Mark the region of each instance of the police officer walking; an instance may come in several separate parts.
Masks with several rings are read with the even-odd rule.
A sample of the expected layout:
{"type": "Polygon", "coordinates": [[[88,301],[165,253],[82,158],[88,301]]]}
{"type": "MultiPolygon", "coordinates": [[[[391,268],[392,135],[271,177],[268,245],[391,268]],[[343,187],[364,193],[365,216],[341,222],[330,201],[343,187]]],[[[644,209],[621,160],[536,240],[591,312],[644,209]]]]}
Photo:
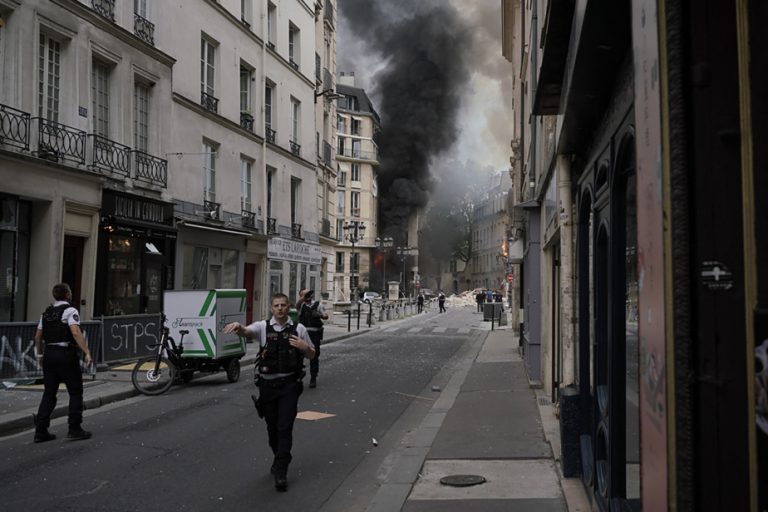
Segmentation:
{"type": "Polygon", "coordinates": [[[272,316],[269,321],[258,321],[244,327],[238,322],[232,322],[224,327],[223,333],[237,333],[238,336],[257,339],[260,344],[261,350],[257,369],[257,385],[259,389],[259,396],[256,403],[259,416],[264,417],[267,427],[269,445],[275,456],[270,470],[275,479],[275,488],[282,492],[287,491],[287,471],[292,458],[292,433],[298,407],[298,400],[303,390],[304,365],[303,361],[305,357],[311,360],[315,357],[315,350],[306,329],[302,324],[293,322],[288,315],[290,306],[286,294],[278,293],[271,298],[271,308],[272,316]]]}
{"type": "Polygon", "coordinates": [[[320,351],[323,335],[323,320],[327,320],[328,316],[323,305],[320,301],[314,301],[314,291],[305,289],[300,291],[300,299],[297,305],[299,322],[300,324],[305,326],[315,349],[315,357],[310,360],[310,378],[309,387],[314,389],[317,385],[317,377],[319,370],[319,359],[320,351]]]}
{"type": "Polygon", "coordinates": [[[79,313],[70,303],[72,296],[70,286],[64,282],[54,286],[52,292],[55,302],[44,311],[40,318],[34,338],[37,356],[42,358],[42,364],[44,380],[44,391],[35,420],[34,442],[39,443],[53,440],[56,436],[48,431],[51,414],[56,404],[59,385],[63,382],[66,386],[69,396],[68,425],[67,440],[83,440],[91,437],[91,433],[82,429],[83,395],[82,375],[79,362],[79,350],[84,351],[86,368],[91,366],[92,360],[90,352],[81,332],[79,313]]]}
{"type": "Polygon", "coordinates": [[[445,304],[446,298],[443,292],[441,290],[438,296],[439,313],[447,312],[446,311],[445,304]]]}

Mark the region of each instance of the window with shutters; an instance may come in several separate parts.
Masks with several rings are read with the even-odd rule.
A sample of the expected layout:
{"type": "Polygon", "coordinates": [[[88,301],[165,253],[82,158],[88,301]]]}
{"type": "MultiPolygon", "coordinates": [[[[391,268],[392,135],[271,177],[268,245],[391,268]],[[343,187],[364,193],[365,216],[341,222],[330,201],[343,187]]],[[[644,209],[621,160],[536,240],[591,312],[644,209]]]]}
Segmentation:
{"type": "Polygon", "coordinates": [[[41,33],[40,38],[38,61],[38,116],[58,123],[59,117],[60,90],[61,70],[61,42],[45,34],[41,33]]]}

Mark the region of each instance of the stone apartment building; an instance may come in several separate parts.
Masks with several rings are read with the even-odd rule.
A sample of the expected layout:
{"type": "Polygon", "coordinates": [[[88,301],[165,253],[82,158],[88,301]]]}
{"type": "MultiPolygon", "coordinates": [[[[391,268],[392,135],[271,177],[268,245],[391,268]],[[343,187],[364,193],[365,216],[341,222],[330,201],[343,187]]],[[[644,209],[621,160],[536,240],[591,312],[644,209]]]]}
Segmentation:
{"type": "MultiPolygon", "coordinates": [[[[246,288],[249,319],[266,315],[269,295],[276,290],[295,296],[301,287],[320,288],[321,260],[320,239],[323,225],[318,213],[318,162],[333,170],[319,155],[315,103],[320,86],[316,71],[316,27],[333,26],[333,2],[294,0],[219,2],[211,0],[177,3],[55,0],[0,3],[0,180],[3,285],[0,295],[0,320],[25,320],[36,316],[49,299],[51,285],[62,280],[70,282],[84,317],[161,311],[163,289],[246,288]]],[[[332,44],[322,50],[330,66],[335,60],[335,35],[323,34],[332,44]]]]}

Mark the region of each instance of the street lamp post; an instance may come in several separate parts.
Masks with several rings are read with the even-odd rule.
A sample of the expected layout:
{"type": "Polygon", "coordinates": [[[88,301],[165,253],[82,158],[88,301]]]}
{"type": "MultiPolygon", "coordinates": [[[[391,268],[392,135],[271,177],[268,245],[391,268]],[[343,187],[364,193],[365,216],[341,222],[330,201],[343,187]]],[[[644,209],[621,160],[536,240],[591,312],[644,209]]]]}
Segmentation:
{"type": "Polygon", "coordinates": [[[377,237],[375,240],[376,245],[379,249],[385,253],[385,257],[383,263],[383,279],[382,290],[388,297],[388,291],[386,279],[386,251],[394,245],[394,241],[392,237],[387,237],[383,238],[377,237]]]}
{"type": "Polygon", "coordinates": [[[355,281],[355,266],[359,267],[359,262],[356,258],[355,251],[355,244],[363,239],[366,227],[363,222],[354,220],[345,223],[343,229],[345,233],[344,238],[351,243],[352,247],[350,267],[350,293],[351,291],[350,301],[352,301],[352,297],[357,297],[357,287],[355,281]]]}

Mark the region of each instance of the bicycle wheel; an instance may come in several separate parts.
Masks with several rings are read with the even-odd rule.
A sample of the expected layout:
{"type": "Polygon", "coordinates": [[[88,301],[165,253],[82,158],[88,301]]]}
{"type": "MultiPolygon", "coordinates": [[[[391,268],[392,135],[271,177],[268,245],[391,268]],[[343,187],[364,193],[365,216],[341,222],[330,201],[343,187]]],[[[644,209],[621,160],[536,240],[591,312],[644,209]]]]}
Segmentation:
{"type": "Polygon", "coordinates": [[[134,367],[132,373],[132,382],[134,387],[139,393],[150,396],[159,395],[167,391],[172,385],[176,376],[176,367],[165,357],[160,357],[158,366],[158,356],[151,356],[139,360],[134,367]]]}

